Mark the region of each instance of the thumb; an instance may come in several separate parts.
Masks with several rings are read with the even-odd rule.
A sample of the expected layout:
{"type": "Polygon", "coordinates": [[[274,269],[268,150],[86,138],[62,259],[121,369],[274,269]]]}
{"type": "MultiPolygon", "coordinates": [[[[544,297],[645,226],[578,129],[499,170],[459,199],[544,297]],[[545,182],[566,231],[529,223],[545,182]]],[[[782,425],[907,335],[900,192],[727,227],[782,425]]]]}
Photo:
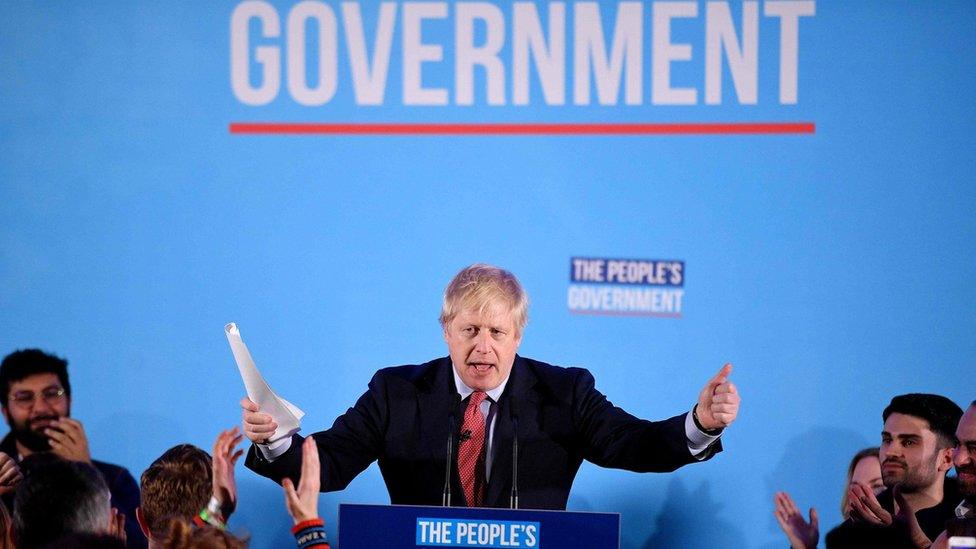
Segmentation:
{"type": "Polygon", "coordinates": [[[726,363],[713,378],[710,379],[708,383],[709,388],[712,388],[725,382],[732,370],[732,363],[726,363]]]}
{"type": "Polygon", "coordinates": [[[819,530],[819,519],[818,514],[815,508],[811,507],[809,511],[810,521],[811,527],[815,530],[819,530]]]}

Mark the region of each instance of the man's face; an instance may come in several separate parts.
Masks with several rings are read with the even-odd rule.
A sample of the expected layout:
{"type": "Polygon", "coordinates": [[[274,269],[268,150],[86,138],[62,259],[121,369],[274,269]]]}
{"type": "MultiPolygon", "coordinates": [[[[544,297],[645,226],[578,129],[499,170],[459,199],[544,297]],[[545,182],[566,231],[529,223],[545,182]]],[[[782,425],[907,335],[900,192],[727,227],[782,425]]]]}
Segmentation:
{"type": "Polygon", "coordinates": [[[444,335],[454,367],[465,384],[476,390],[486,391],[496,388],[510,373],[521,338],[511,312],[507,307],[497,305],[489,308],[487,313],[483,314],[478,311],[465,310],[456,315],[444,330],[444,335]]]}
{"type": "Polygon", "coordinates": [[[953,462],[958,478],[958,484],[963,496],[971,500],[976,498],[976,406],[970,406],[961,418],[956,431],[956,435],[960,442],[953,452],[953,462]]]}
{"type": "Polygon", "coordinates": [[[936,482],[942,482],[947,464],[941,463],[946,452],[937,451],[937,437],[926,420],[906,414],[892,413],[885,422],[879,454],[883,483],[888,489],[900,483],[903,491],[908,493],[917,492],[931,486],[936,482]]]}
{"type": "Polygon", "coordinates": [[[54,421],[70,415],[70,399],[63,392],[63,387],[54,373],[41,373],[32,375],[18,381],[11,382],[8,394],[8,405],[2,409],[4,416],[16,440],[29,449],[36,452],[50,450],[49,440],[43,431],[54,421]],[[61,396],[56,395],[60,390],[61,396]]]}

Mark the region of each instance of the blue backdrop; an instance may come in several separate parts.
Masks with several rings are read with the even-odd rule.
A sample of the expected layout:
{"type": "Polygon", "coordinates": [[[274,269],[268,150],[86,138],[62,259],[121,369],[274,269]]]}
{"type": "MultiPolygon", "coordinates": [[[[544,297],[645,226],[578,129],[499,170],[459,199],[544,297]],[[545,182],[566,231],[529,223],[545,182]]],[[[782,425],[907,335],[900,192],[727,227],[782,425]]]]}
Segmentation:
{"type": "MultiPolygon", "coordinates": [[[[976,116],[976,4],[967,1],[510,3],[393,3],[384,28],[379,3],[357,2],[368,63],[353,62],[356,19],[338,2],[24,2],[0,4],[0,353],[35,345],[69,358],[75,416],[85,423],[94,457],[126,465],[136,476],[169,446],[188,441],[208,449],[219,430],[239,423],[240,380],[221,327],[236,320],[257,362],[278,392],[307,411],[305,432],[325,428],[358,397],[375,369],[446,355],[437,320],[443,288],[457,269],[479,260],[500,265],[519,275],[533,302],[520,354],[554,363],[588,367],[611,400],[641,417],[662,418],[690,408],[704,382],[729,360],[744,401],[739,419],[724,437],[726,451],[707,464],[664,475],[641,475],[584,465],[570,498],[570,509],[621,512],[623,547],[783,547],[772,513],[773,491],[789,489],[801,507],[816,506],[827,529],[837,522],[845,466],[855,450],[879,442],[880,411],[894,393],[939,392],[964,405],[976,396],[969,374],[976,351],[976,249],[976,153],[970,139],[976,116]],[[571,257],[663,259],[685,262],[680,315],[573,314],[568,303],[571,257]],[[352,123],[478,124],[719,124],[719,133],[675,134],[681,126],[662,126],[664,134],[600,135],[585,127],[570,135],[363,135],[236,132],[232,123],[352,123]],[[806,131],[746,133],[734,123],[801,123],[806,131]],[[373,95],[357,96],[354,69],[374,75],[373,95]],[[517,104],[516,82],[528,83],[527,104],[517,104]],[[574,87],[591,74],[587,101],[574,87]],[[527,78],[514,68],[527,47],[527,78]],[[385,72],[376,60],[389,50],[385,72]]],[[[239,467],[241,507],[231,526],[252,533],[254,548],[291,545],[281,488],[239,467]]],[[[334,538],[337,503],[389,501],[375,466],[342,492],[322,495],[319,508],[334,538]]]]}

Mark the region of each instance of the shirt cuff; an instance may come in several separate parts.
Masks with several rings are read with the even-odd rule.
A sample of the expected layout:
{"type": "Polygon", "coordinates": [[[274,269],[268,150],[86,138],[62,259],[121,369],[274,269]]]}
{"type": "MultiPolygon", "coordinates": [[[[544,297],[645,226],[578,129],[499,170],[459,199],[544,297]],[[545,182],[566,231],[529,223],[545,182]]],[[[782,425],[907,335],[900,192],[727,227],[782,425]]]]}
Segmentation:
{"type": "Polygon", "coordinates": [[[264,459],[270,462],[273,461],[288,451],[292,442],[292,436],[286,436],[279,440],[268,444],[256,443],[255,445],[258,449],[264,459]]]}
{"type": "Polygon", "coordinates": [[[720,435],[709,435],[700,430],[695,424],[691,412],[687,412],[685,419],[685,430],[688,444],[688,448],[693,457],[700,460],[702,455],[708,447],[720,438],[720,435]]]}

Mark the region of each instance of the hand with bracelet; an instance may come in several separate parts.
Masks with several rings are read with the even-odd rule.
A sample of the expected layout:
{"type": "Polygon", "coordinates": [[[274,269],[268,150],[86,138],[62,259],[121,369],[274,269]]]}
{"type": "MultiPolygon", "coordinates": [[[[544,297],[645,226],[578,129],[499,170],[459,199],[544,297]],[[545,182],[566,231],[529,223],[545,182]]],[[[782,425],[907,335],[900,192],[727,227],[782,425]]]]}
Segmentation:
{"type": "Polygon", "coordinates": [[[321,465],[319,459],[318,450],[313,437],[307,437],[302,446],[302,460],[301,475],[297,489],[290,478],[283,479],[282,484],[285,494],[286,507],[294,522],[292,531],[300,548],[305,549],[314,547],[325,548],[329,547],[324,528],[324,521],[318,517],[318,501],[321,481],[320,474],[321,465]]]}
{"type": "Polygon", "coordinates": [[[236,508],[237,498],[234,468],[238,460],[243,455],[243,450],[236,448],[243,438],[237,426],[230,430],[224,430],[218,436],[214,444],[212,457],[213,477],[212,485],[213,487],[212,498],[207,510],[211,513],[219,512],[224,523],[236,508]]]}

